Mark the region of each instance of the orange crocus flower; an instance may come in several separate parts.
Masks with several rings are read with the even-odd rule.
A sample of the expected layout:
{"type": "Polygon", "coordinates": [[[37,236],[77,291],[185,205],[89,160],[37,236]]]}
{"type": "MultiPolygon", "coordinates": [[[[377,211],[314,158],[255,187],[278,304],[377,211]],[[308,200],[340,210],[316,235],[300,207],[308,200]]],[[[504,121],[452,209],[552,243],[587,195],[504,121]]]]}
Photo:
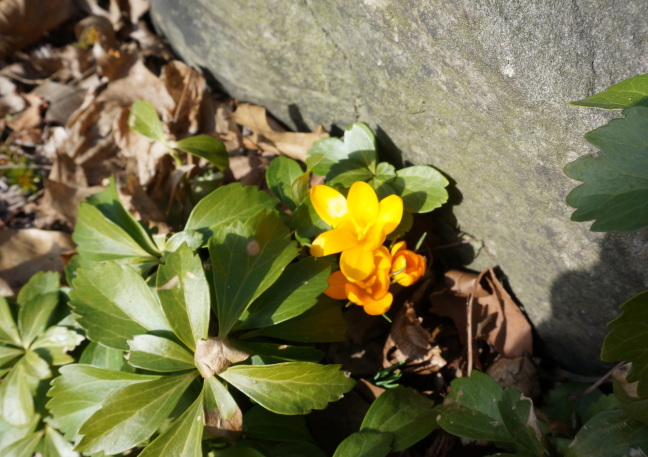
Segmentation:
{"type": "Polygon", "coordinates": [[[336,190],[326,185],[314,185],[310,191],[310,197],[314,208],[318,214],[332,229],[321,234],[314,240],[310,251],[312,256],[319,257],[341,252],[340,268],[345,277],[352,281],[364,281],[371,275],[375,268],[373,252],[383,244],[387,235],[395,230],[401,220],[403,212],[403,203],[401,197],[392,194],[380,201],[372,187],[367,183],[360,181],[352,185],[346,198],[336,190]]]}
{"type": "Polygon", "coordinates": [[[328,279],[329,287],[323,292],[328,296],[335,299],[347,299],[352,302],[363,307],[366,313],[372,315],[380,315],[385,313],[391,305],[393,300],[393,295],[389,292],[390,280],[391,255],[386,247],[381,246],[372,253],[372,262],[374,267],[372,271],[366,279],[362,281],[350,281],[341,270],[333,273],[328,279]]]}
{"type": "Polygon", "coordinates": [[[394,244],[391,250],[392,262],[391,269],[391,273],[395,281],[405,287],[412,285],[422,277],[425,272],[426,266],[426,262],[424,257],[412,251],[407,250],[406,241],[401,241],[394,244]]]}

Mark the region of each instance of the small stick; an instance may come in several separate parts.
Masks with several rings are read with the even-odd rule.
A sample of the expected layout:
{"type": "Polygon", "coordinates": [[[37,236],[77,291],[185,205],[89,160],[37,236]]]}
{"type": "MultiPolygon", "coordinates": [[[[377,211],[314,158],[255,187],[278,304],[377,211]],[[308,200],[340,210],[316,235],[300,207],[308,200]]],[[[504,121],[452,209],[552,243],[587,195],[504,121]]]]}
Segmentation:
{"type": "Polygon", "coordinates": [[[582,392],[573,394],[571,397],[574,398],[584,397],[590,394],[604,383],[607,379],[611,377],[614,371],[626,363],[627,362],[620,362],[608,372],[605,374],[590,386],[582,392]]]}
{"type": "Polygon", "coordinates": [[[468,378],[471,374],[473,363],[473,351],[472,328],[472,313],[474,296],[474,292],[475,286],[471,292],[468,298],[466,306],[467,318],[467,359],[467,368],[466,370],[468,378]]]}

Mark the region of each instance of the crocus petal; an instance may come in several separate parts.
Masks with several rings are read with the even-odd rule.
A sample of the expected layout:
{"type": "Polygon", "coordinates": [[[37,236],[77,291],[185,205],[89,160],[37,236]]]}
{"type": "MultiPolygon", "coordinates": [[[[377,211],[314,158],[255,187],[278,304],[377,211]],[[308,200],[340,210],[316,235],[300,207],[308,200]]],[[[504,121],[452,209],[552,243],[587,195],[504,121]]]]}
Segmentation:
{"type": "Polygon", "coordinates": [[[348,214],[346,198],[336,190],[326,185],[316,185],[311,188],[310,193],[311,201],[316,212],[326,223],[335,228],[348,214]]]}
{"type": "Polygon", "coordinates": [[[376,224],[383,227],[384,233],[388,234],[392,232],[397,228],[401,221],[403,213],[403,202],[401,197],[396,195],[390,195],[379,202],[379,210],[376,224]]]}
{"type": "Polygon", "coordinates": [[[319,235],[313,242],[310,251],[311,255],[315,257],[320,257],[341,252],[355,247],[359,243],[354,233],[342,227],[327,231],[319,235]]]}
{"type": "Polygon", "coordinates": [[[370,185],[362,181],[358,181],[353,184],[349,191],[347,201],[349,215],[355,225],[357,230],[362,231],[366,227],[375,222],[379,213],[379,202],[375,191],[370,185]]]}
{"type": "Polygon", "coordinates": [[[384,227],[378,224],[372,224],[366,228],[365,234],[360,243],[365,250],[372,251],[378,249],[384,242],[386,238],[386,234],[384,230],[384,227]]]}
{"type": "Polygon", "coordinates": [[[364,249],[361,245],[359,245],[351,249],[343,250],[340,260],[340,268],[344,275],[351,281],[361,281],[368,277],[375,268],[373,253],[364,249]]]}
{"type": "Polygon", "coordinates": [[[347,295],[345,289],[345,285],[349,283],[341,271],[337,271],[332,273],[328,279],[329,287],[323,292],[328,296],[334,299],[340,300],[347,299],[347,295]]]}
{"type": "Polygon", "coordinates": [[[391,255],[395,257],[396,253],[402,250],[407,250],[406,241],[399,241],[394,244],[391,249],[391,255]]]}
{"type": "Polygon", "coordinates": [[[387,293],[381,298],[377,300],[372,299],[366,302],[363,306],[365,312],[370,315],[380,315],[386,313],[389,309],[391,305],[393,300],[393,296],[391,293],[387,293]]]}

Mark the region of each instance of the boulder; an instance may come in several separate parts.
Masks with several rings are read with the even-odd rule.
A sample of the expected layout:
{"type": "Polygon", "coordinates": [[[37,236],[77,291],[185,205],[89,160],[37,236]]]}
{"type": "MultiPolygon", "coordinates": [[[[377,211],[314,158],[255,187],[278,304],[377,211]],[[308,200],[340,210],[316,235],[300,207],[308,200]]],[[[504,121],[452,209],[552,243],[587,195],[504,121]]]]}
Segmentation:
{"type": "Polygon", "coordinates": [[[562,167],[579,156],[592,152],[582,134],[607,122],[610,113],[568,106],[568,102],[586,97],[624,79],[648,71],[648,7],[646,0],[616,2],[597,0],[566,2],[560,0],[500,2],[489,0],[365,0],[361,2],[292,0],[230,2],[223,0],[152,0],[152,20],[181,57],[220,84],[232,96],[268,107],[272,114],[295,129],[311,129],[320,123],[337,133],[352,121],[364,121],[377,131],[382,144],[412,163],[434,165],[453,179],[452,200],[449,206],[462,234],[469,236],[476,255],[469,265],[475,270],[498,264],[538,331],[549,353],[570,371],[597,372],[605,367],[599,360],[600,346],[607,331],[605,324],[617,314],[619,304],[648,286],[648,233],[606,234],[588,232],[588,224],[571,222],[565,195],[578,184],[562,174],[562,167]]]}

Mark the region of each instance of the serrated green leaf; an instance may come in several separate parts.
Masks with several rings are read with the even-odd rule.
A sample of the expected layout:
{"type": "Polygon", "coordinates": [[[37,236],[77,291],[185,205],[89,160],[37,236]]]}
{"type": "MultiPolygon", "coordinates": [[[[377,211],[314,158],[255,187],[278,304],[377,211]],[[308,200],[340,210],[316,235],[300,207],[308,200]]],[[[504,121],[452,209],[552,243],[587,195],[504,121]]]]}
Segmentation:
{"type": "Polygon", "coordinates": [[[21,289],[17,297],[17,302],[20,306],[24,306],[32,299],[38,296],[59,291],[59,273],[51,271],[49,272],[39,272],[32,276],[26,284],[21,289]]]}
{"type": "Polygon", "coordinates": [[[385,162],[380,162],[377,166],[375,177],[374,179],[378,181],[386,182],[390,182],[396,178],[397,174],[394,166],[389,163],[385,162]]]}
{"type": "Polygon", "coordinates": [[[250,304],[254,300],[277,280],[286,266],[297,254],[298,250],[280,216],[275,212],[265,212],[245,223],[239,222],[222,227],[211,237],[208,244],[211,260],[219,326],[219,336],[225,337],[250,304]]]}
{"type": "Polygon", "coordinates": [[[610,231],[629,232],[648,226],[648,107],[634,107],[623,111],[624,118],[614,119],[604,126],[587,133],[584,138],[599,149],[600,153],[595,157],[591,155],[583,156],[565,166],[564,172],[570,177],[583,183],[568,194],[567,203],[576,209],[571,219],[579,222],[595,220],[589,230],[596,231],[610,231]]]}
{"type": "Polygon", "coordinates": [[[265,343],[245,341],[238,340],[234,342],[237,348],[252,354],[252,363],[256,365],[264,365],[268,364],[292,361],[314,362],[315,363],[321,361],[323,357],[323,352],[311,346],[291,346],[284,344],[265,343]]]}
{"type": "Polygon", "coordinates": [[[136,100],[131,106],[128,118],[128,125],[131,130],[141,134],[153,140],[165,144],[166,140],[163,130],[162,124],[154,107],[150,102],[143,100],[136,100]]]}
{"type": "Polygon", "coordinates": [[[0,415],[7,423],[17,426],[26,425],[32,420],[34,413],[34,404],[29,385],[25,379],[26,375],[26,371],[22,363],[24,359],[21,359],[8,374],[0,384],[0,415]]]}
{"type": "Polygon", "coordinates": [[[203,402],[202,393],[185,412],[168,428],[151,442],[139,455],[139,457],[160,457],[164,456],[183,457],[202,457],[202,439],[204,423],[203,402]]]}
{"type": "Polygon", "coordinates": [[[197,371],[191,373],[177,376],[166,376],[156,380],[148,381],[127,386],[113,393],[102,401],[101,408],[97,411],[84,423],[79,432],[83,437],[76,447],[78,451],[89,453],[103,452],[110,455],[126,451],[142,442],[151,436],[172,411],[189,385],[198,374],[197,371]]]}
{"type": "Polygon", "coordinates": [[[278,201],[267,193],[259,190],[254,186],[244,186],[239,183],[233,183],[219,188],[214,191],[199,201],[192,211],[186,225],[185,230],[193,230],[203,233],[205,243],[217,228],[238,221],[246,221],[263,210],[270,210],[275,207],[278,201]]]}
{"type": "Polygon", "coordinates": [[[629,369],[628,365],[624,365],[614,370],[612,378],[614,391],[613,397],[617,402],[617,406],[621,408],[628,417],[648,425],[648,398],[639,398],[637,395],[637,383],[627,383],[627,373],[629,369]]]}
{"type": "Polygon", "coordinates": [[[344,142],[337,138],[329,137],[316,141],[308,152],[309,157],[320,157],[316,164],[311,168],[313,173],[321,176],[325,176],[329,173],[331,166],[344,160],[348,159],[348,154],[344,142]]]}
{"type": "Polygon", "coordinates": [[[50,426],[46,426],[41,452],[44,457],[80,457],[80,454],[74,451],[74,446],[53,428],[50,426]]]}
{"type": "Polygon", "coordinates": [[[36,432],[16,441],[4,448],[0,449],[1,455],[4,457],[33,457],[34,454],[43,436],[43,432],[36,432]]]}
{"type": "Polygon", "coordinates": [[[386,433],[392,435],[391,449],[394,453],[410,447],[431,433],[436,427],[436,413],[433,402],[412,389],[400,386],[394,389],[387,390],[374,401],[367,412],[360,428],[361,432],[370,431],[386,433]]]}
{"type": "Polygon", "coordinates": [[[470,439],[505,442],[511,442],[511,437],[507,431],[498,408],[498,403],[502,397],[502,390],[490,376],[474,370],[470,377],[458,378],[452,381],[450,392],[441,406],[437,408],[438,415],[437,420],[438,425],[451,434],[470,439]]]}
{"type": "Polygon", "coordinates": [[[118,371],[128,366],[125,362],[123,350],[116,349],[98,344],[90,341],[88,345],[84,350],[79,359],[78,363],[81,364],[118,371]]]}
{"type": "Polygon", "coordinates": [[[600,108],[605,109],[622,109],[635,106],[644,106],[648,105],[648,74],[643,74],[625,80],[616,84],[601,92],[582,100],[571,102],[570,105],[575,106],[600,108]]]}
{"type": "Polygon", "coordinates": [[[330,230],[330,226],[325,223],[317,213],[312,205],[310,198],[308,198],[297,208],[291,221],[291,228],[296,231],[296,236],[306,240],[310,243],[310,239],[313,239],[325,231],[330,230]]]}
{"type": "Polygon", "coordinates": [[[89,339],[117,349],[128,350],[127,340],[151,330],[171,330],[156,296],[152,292],[144,280],[132,268],[109,262],[97,264],[91,269],[81,269],[77,271],[77,277],[73,282],[73,288],[70,294],[70,305],[78,317],[78,322],[85,330],[89,339]]]}
{"type": "Polygon", "coordinates": [[[24,354],[24,350],[15,347],[9,346],[0,345],[0,367],[11,364],[9,363],[24,354]]]}
{"type": "Polygon", "coordinates": [[[52,381],[52,387],[47,395],[52,399],[45,405],[56,419],[60,430],[64,432],[66,438],[76,442],[78,432],[82,424],[97,411],[101,408],[103,401],[111,394],[130,385],[161,379],[160,376],[143,375],[95,367],[89,365],[74,364],[65,366],[60,369],[61,375],[52,381]]]}
{"type": "Polygon", "coordinates": [[[224,143],[217,138],[209,135],[197,135],[180,140],[174,143],[174,147],[198,157],[204,158],[219,169],[224,170],[229,167],[229,156],[224,143]]]}
{"type": "Polygon", "coordinates": [[[375,432],[369,431],[360,431],[352,434],[340,443],[333,457],[345,457],[349,456],[360,457],[384,457],[390,454],[393,437],[390,433],[375,432]]]}
{"type": "Polygon", "coordinates": [[[438,171],[432,167],[428,166],[412,166],[397,171],[395,179],[388,184],[403,198],[403,203],[405,211],[423,213],[431,211],[443,205],[448,199],[448,193],[446,189],[450,182],[438,171]]]}
{"type": "Polygon", "coordinates": [[[18,315],[18,326],[22,342],[24,347],[29,347],[36,337],[42,334],[47,327],[48,323],[60,300],[60,296],[58,292],[52,292],[42,295],[38,295],[31,298],[20,308],[18,315]]]}
{"type": "Polygon", "coordinates": [[[330,262],[312,257],[306,257],[298,262],[288,265],[277,281],[272,285],[252,303],[248,311],[248,315],[236,329],[242,329],[264,327],[280,323],[299,315],[317,303],[317,298],[328,286],[328,278],[330,274],[331,266],[330,262]]]}
{"type": "Polygon", "coordinates": [[[13,425],[7,422],[0,416],[0,455],[4,455],[3,450],[13,443],[22,439],[34,433],[41,419],[39,415],[34,415],[32,421],[26,425],[18,426],[13,425]]]}
{"type": "Polygon", "coordinates": [[[4,297],[0,297],[0,342],[5,342],[16,346],[21,347],[22,343],[18,332],[18,328],[16,324],[8,302],[4,297]]]}
{"type": "Polygon", "coordinates": [[[269,188],[288,208],[294,211],[299,204],[293,197],[290,185],[302,176],[303,170],[297,161],[284,156],[278,156],[271,162],[266,171],[266,180],[269,188]]]}
{"type": "Polygon", "coordinates": [[[259,329],[244,335],[245,339],[260,336],[268,336],[296,342],[338,342],[345,341],[348,324],[342,312],[342,304],[338,301],[325,296],[320,296],[317,304],[296,317],[282,323],[259,329]]]}
{"type": "Polygon", "coordinates": [[[280,364],[263,366],[250,366],[240,365],[231,367],[219,375],[228,382],[265,408],[279,414],[305,414],[314,409],[324,409],[329,402],[338,400],[354,387],[355,381],[339,370],[340,365],[323,365],[305,362],[289,362],[280,364]]]}
{"type": "Polygon", "coordinates": [[[175,253],[171,253],[167,258],[165,265],[159,267],[157,277],[157,291],[163,311],[169,323],[180,340],[192,350],[196,350],[196,340],[207,338],[210,315],[210,295],[209,286],[202,265],[202,261],[199,256],[194,254],[192,249],[184,243],[175,253]]]}
{"type": "Polygon", "coordinates": [[[344,136],[344,144],[349,157],[359,161],[368,169],[374,173],[376,170],[376,141],[375,136],[369,127],[363,123],[357,122],[349,125],[346,130],[344,136]]]}
{"type": "Polygon", "coordinates": [[[53,365],[61,365],[74,362],[74,359],[68,353],[86,339],[76,331],[70,329],[62,326],[53,326],[44,331],[46,332],[36,339],[30,348],[49,363],[53,365]]]}
{"type": "Polygon", "coordinates": [[[545,448],[531,399],[525,397],[518,391],[512,388],[507,388],[503,392],[501,401],[498,404],[498,408],[506,428],[517,448],[532,455],[540,457],[544,455],[545,448]]]}
{"type": "Polygon", "coordinates": [[[312,441],[311,435],[307,427],[306,422],[302,416],[295,416],[279,415],[271,412],[257,405],[255,405],[244,414],[244,432],[247,437],[261,440],[294,442],[303,441],[312,441]]]}
{"type": "Polygon", "coordinates": [[[644,291],[621,305],[621,314],[608,324],[610,331],[604,341],[600,358],[605,361],[625,361],[632,362],[632,367],[627,376],[627,383],[638,382],[637,392],[640,397],[648,397],[648,328],[646,324],[648,320],[648,291],[644,291]]]}
{"type": "Polygon", "coordinates": [[[565,457],[611,457],[645,455],[648,450],[648,425],[627,418],[622,411],[617,410],[603,412],[597,415],[585,424],[578,432],[566,452],[565,457]]]}
{"type": "MultiPolygon", "coordinates": [[[[49,364],[36,353],[31,350],[25,352],[23,358],[18,362],[24,369],[24,374],[28,377],[34,378],[36,380],[49,379],[52,375],[52,373],[49,364]]],[[[22,381],[27,383],[27,380],[22,381]]],[[[34,388],[36,384],[34,381],[34,388]]]]}
{"type": "Polygon", "coordinates": [[[203,235],[199,232],[192,230],[184,230],[174,234],[166,242],[164,248],[164,252],[168,257],[168,254],[177,251],[184,243],[194,250],[199,249],[203,244],[203,235]]]}
{"type": "Polygon", "coordinates": [[[195,369],[193,354],[182,346],[166,338],[153,335],[136,335],[133,339],[129,341],[130,351],[127,355],[128,363],[132,366],[146,370],[158,372],[171,372],[195,369]]]}

